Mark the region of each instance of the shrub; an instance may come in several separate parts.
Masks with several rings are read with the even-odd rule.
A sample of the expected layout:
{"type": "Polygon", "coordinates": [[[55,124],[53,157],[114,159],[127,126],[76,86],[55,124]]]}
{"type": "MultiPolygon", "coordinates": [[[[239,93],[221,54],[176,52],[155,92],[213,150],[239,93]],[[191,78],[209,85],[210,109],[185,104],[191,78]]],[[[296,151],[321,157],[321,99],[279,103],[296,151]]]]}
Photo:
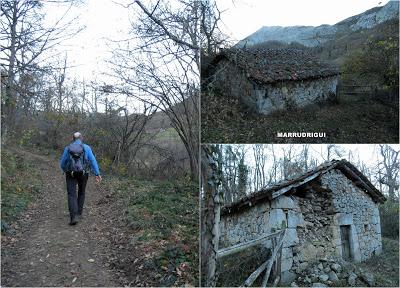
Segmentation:
{"type": "Polygon", "coordinates": [[[399,203],[398,199],[396,200],[392,200],[388,199],[387,201],[379,206],[381,226],[381,232],[383,237],[386,237],[394,239],[398,239],[399,237],[399,203]]]}

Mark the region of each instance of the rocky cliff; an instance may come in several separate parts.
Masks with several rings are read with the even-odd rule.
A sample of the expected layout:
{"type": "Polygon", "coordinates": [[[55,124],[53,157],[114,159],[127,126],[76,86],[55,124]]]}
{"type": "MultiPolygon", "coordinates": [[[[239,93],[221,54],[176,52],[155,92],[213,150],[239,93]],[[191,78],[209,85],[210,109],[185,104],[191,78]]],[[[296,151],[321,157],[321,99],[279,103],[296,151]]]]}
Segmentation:
{"type": "Polygon", "coordinates": [[[316,27],[312,26],[291,26],[287,27],[277,26],[265,26],[236,44],[237,47],[249,46],[268,41],[280,41],[286,43],[298,42],[306,46],[313,47],[317,46],[334,38],[337,32],[351,32],[363,29],[370,29],[382,23],[399,17],[399,1],[389,1],[386,5],[373,8],[362,13],[351,17],[332,25],[321,25],[316,27]]]}

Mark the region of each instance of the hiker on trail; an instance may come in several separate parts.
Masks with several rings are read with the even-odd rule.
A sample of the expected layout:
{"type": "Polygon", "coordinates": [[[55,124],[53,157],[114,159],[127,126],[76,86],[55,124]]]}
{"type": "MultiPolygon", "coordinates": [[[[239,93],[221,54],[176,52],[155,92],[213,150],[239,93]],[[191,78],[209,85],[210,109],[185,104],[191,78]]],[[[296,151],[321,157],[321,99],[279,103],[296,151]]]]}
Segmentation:
{"type": "Polygon", "coordinates": [[[75,132],[73,135],[73,142],[65,148],[60,163],[61,169],[65,172],[66,178],[68,197],[68,204],[70,216],[70,225],[75,225],[81,219],[85,198],[85,190],[89,175],[89,171],[92,170],[96,177],[96,181],[99,182],[102,180],[96,159],[90,147],[83,143],[83,138],[81,132],[75,132]],[[78,185],[78,193],[76,193],[76,188],[78,185]]]}

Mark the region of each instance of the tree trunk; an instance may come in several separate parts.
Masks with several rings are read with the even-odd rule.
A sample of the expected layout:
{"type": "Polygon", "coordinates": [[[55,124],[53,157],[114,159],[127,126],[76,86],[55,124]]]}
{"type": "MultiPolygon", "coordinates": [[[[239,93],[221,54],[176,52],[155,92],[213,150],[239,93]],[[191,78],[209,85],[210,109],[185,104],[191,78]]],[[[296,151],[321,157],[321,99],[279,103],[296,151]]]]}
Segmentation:
{"type": "Polygon", "coordinates": [[[202,281],[202,286],[211,287],[216,287],[216,265],[219,237],[220,204],[220,196],[217,189],[219,182],[217,179],[217,168],[208,146],[202,148],[201,164],[203,196],[202,217],[201,245],[202,251],[201,259],[202,281]]]}
{"type": "Polygon", "coordinates": [[[10,46],[10,52],[7,75],[6,90],[6,97],[5,97],[2,121],[2,143],[4,144],[7,140],[8,132],[13,124],[14,118],[14,113],[16,101],[16,96],[14,84],[15,78],[15,71],[16,49],[16,41],[17,9],[17,1],[13,1],[13,10],[12,23],[10,29],[10,39],[11,37],[10,46]]]}

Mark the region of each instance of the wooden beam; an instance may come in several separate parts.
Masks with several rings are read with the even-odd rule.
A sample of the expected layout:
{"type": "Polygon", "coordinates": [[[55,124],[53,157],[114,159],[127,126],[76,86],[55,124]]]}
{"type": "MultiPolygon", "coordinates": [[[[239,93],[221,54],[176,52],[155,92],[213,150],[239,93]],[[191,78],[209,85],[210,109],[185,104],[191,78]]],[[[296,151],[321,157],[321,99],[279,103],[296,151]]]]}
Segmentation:
{"type": "Polygon", "coordinates": [[[307,183],[308,182],[320,176],[321,172],[317,172],[317,173],[311,175],[307,177],[301,181],[290,185],[283,188],[272,193],[272,199],[279,197],[279,196],[284,194],[292,189],[307,183]]]}
{"type": "Polygon", "coordinates": [[[280,280],[280,276],[277,276],[274,281],[272,285],[272,287],[276,287],[278,284],[280,280]]]}
{"type": "Polygon", "coordinates": [[[261,243],[274,236],[281,234],[285,230],[281,230],[276,232],[266,235],[260,237],[246,242],[241,243],[225,248],[222,249],[217,252],[217,258],[221,258],[238,252],[248,248],[252,247],[261,243]]]}
{"type": "Polygon", "coordinates": [[[241,286],[242,287],[250,287],[258,277],[266,268],[271,260],[269,259],[265,262],[252,273],[241,286]]]}

